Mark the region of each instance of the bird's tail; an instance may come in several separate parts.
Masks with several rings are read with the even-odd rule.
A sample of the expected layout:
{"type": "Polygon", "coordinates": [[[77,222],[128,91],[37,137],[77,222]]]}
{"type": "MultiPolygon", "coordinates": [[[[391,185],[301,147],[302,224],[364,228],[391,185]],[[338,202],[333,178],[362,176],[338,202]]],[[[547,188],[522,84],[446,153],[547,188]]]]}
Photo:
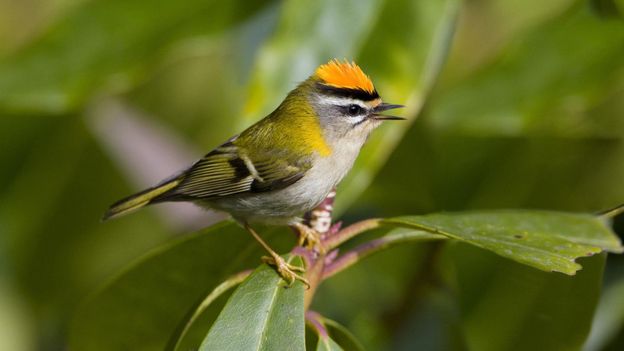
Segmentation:
{"type": "Polygon", "coordinates": [[[153,202],[157,198],[174,188],[180,183],[181,179],[179,177],[174,179],[170,180],[127,197],[120,200],[111,205],[102,217],[102,221],[121,216],[141,208],[153,202]]]}

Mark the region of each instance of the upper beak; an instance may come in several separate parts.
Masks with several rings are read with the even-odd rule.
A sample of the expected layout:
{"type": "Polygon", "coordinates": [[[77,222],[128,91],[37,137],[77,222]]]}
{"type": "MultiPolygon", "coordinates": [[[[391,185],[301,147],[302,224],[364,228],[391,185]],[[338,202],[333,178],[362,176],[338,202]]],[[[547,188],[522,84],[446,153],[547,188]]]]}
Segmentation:
{"type": "Polygon", "coordinates": [[[381,115],[378,113],[385,111],[399,108],[403,108],[405,106],[401,105],[395,104],[382,103],[375,107],[373,111],[374,111],[373,118],[376,120],[404,120],[406,119],[401,117],[395,116],[381,115]]]}

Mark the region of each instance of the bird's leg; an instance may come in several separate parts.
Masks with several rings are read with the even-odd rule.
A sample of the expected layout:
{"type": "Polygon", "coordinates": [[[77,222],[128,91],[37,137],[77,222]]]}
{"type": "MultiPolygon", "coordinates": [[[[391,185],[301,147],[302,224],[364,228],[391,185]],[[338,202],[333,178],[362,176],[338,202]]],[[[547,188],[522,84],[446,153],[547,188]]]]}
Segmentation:
{"type": "Polygon", "coordinates": [[[245,223],[244,226],[247,231],[251,234],[270,255],[271,256],[263,256],[262,259],[263,262],[275,267],[279,275],[291,285],[295,280],[299,280],[309,288],[310,286],[307,280],[295,272],[303,273],[306,269],[289,264],[266,243],[249,225],[245,223]]]}
{"type": "Polygon", "coordinates": [[[320,247],[321,237],[320,233],[306,225],[301,223],[296,223],[291,226],[299,233],[298,246],[303,246],[305,242],[307,248],[310,249],[317,247],[320,247]]]}

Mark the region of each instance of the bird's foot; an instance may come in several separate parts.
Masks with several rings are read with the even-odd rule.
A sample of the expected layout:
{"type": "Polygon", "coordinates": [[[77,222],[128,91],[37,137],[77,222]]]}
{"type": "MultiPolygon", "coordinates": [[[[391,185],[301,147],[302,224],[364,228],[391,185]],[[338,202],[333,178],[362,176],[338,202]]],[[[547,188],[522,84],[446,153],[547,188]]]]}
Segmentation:
{"type": "Polygon", "coordinates": [[[275,267],[279,275],[291,285],[293,284],[296,279],[300,281],[307,286],[307,289],[310,289],[310,285],[308,281],[302,276],[296,272],[300,273],[304,273],[306,269],[299,267],[295,266],[288,263],[279,255],[275,254],[270,256],[264,256],[261,258],[263,262],[275,267]]]}
{"type": "Polygon", "coordinates": [[[294,227],[298,231],[299,235],[298,246],[302,246],[305,244],[306,248],[311,249],[318,248],[320,252],[322,247],[321,243],[322,239],[321,238],[321,234],[314,229],[306,225],[302,224],[295,224],[294,227]]]}

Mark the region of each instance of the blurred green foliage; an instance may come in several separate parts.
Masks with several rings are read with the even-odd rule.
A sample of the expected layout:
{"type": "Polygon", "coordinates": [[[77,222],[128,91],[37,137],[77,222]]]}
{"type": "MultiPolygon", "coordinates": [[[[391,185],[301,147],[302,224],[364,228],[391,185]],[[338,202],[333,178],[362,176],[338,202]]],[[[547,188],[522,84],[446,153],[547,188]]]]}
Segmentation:
{"type": "MultiPolygon", "coordinates": [[[[407,104],[410,122],[379,129],[338,194],[338,205],[346,221],[373,216],[411,215],[448,210],[496,208],[530,208],[594,212],[624,201],[624,26],[622,1],[451,0],[441,1],[231,1],[41,0],[22,2],[2,0],[0,8],[0,240],[0,350],[62,350],[68,346],[68,326],[80,302],[137,257],[173,239],[175,245],[197,237],[171,238],[181,232],[151,209],[103,225],[98,220],[106,205],[136,188],[127,170],[93,127],[95,112],[112,100],[142,114],[145,123],[156,124],[181,137],[202,154],[262,116],[317,65],[333,57],[353,58],[371,75],[384,100],[407,104]]],[[[406,245],[375,255],[322,285],[312,308],[345,326],[370,350],[553,349],[619,350],[624,346],[623,257],[602,255],[582,260],[584,268],[576,277],[545,273],[464,245],[406,245]]],[[[205,266],[196,267],[184,259],[193,253],[173,252],[170,262],[155,262],[163,278],[184,281],[195,272],[187,298],[199,300],[215,283],[240,267],[253,267],[260,252],[251,239],[226,224],[230,247],[217,250],[224,256],[206,258],[205,266]],[[237,248],[248,247],[248,256],[232,263],[237,248]],[[228,262],[216,273],[213,262],[228,262]]],[[[153,286],[170,310],[132,303],[138,310],[118,312],[125,318],[137,318],[147,334],[159,319],[147,313],[184,314],[167,296],[181,294],[162,283],[153,286]]],[[[202,341],[205,327],[188,332],[189,345],[202,341]]],[[[279,242],[293,239],[286,234],[262,231],[279,242]]],[[[217,309],[206,311],[204,327],[219,313],[217,309]]],[[[132,149],[143,146],[139,137],[128,141],[132,149]]],[[[624,231],[624,220],[615,218],[616,232],[624,231]]],[[[114,331],[115,317],[101,326],[114,331]]],[[[151,284],[161,276],[141,277],[151,284]]],[[[186,249],[202,251],[200,244],[186,249]]]]}

